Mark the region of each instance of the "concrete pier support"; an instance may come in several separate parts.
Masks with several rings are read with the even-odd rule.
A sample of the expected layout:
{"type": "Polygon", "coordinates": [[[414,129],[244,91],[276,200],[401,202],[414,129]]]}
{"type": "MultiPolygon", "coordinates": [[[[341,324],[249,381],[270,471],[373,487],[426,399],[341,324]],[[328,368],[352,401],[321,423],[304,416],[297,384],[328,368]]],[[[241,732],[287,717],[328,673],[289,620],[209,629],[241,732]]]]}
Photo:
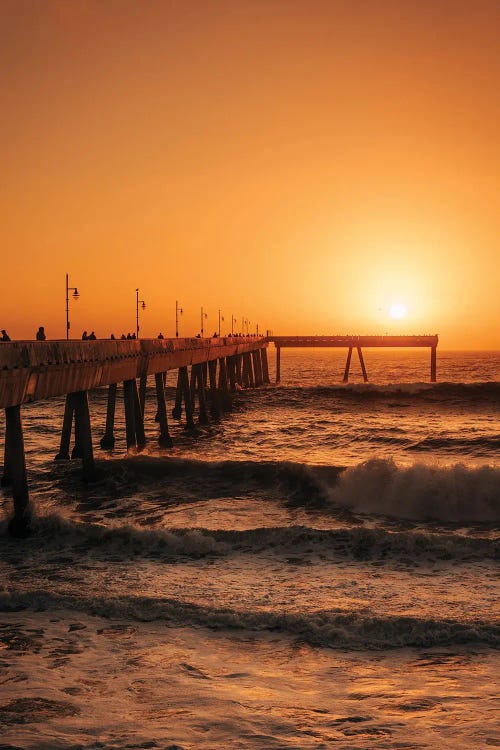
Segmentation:
{"type": "Polygon", "coordinates": [[[61,436],[60,447],[59,451],[54,460],[59,461],[66,460],[70,460],[70,447],[74,410],[74,405],[73,394],[69,393],[66,396],[62,430],[61,436]]]}
{"type": "Polygon", "coordinates": [[[75,429],[76,441],[80,448],[83,468],[83,476],[86,481],[90,481],[95,478],[95,465],[93,453],[91,430],[91,426],[87,391],[78,391],[73,394],[75,413],[75,429]]]}
{"type": "Polygon", "coordinates": [[[236,359],[233,355],[227,358],[226,364],[227,366],[227,371],[229,382],[230,391],[233,393],[236,392],[237,375],[236,370],[236,359]]]}
{"type": "Polygon", "coordinates": [[[14,510],[14,515],[8,526],[10,532],[13,536],[24,537],[30,533],[31,514],[26,469],[21,413],[21,409],[18,405],[5,408],[6,426],[5,441],[8,464],[4,469],[8,476],[12,491],[14,510]]]}
{"type": "Polygon", "coordinates": [[[134,378],[133,385],[134,415],[135,419],[135,427],[136,445],[139,450],[145,447],[146,441],[144,427],[144,413],[141,404],[139,392],[137,386],[137,382],[134,378]]]}
{"type": "Polygon", "coordinates": [[[182,412],[182,399],[183,395],[181,374],[179,369],[178,373],[176,390],[175,403],[172,413],[173,419],[180,420],[182,412]]]}
{"type": "Polygon", "coordinates": [[[281,377],[281,347],[277,346],[276,349],[276,383],[280,383],[281,377]]]}
{"type": "Polygon", "coordinates": [[[11,462],[10,457],[10,447],[7,430],[6,430],[4,446],[4,460],[2,478],[1,476],[0,485],[2,487],[6,487],[10,486],[11,482],[10,465],[11,462]]]}
{"type": "Polygon", "coordinates": [[[223,411],[232,411],[232,400],[229,392],[228,371],[227,363],[225,358],[219,358],[219,382],[218,384],[219,388],[220,404],[223,411]]]}
{"type": "Polygon", "coordinates": [[[221,391],[227,392],[228,388],[227,370],[225,358],[219,358],[219,381],[218,386],[221,391]]]}
{"type": "Polygon", "coordinates": [[[194,429],[193,408],[193,403],[191,397],[188,369],[187,366],[179,367],[179,374],[182,396],[184,403],[186,419],[186,429],[194,429]]]}
{"type": "Polygon", "coordinates": [[[190,393],[192,404],[195,409],[195,402],[197,387],[197,365],[192,365],[190,375],[190,393]]]}
{"type": "Polygon", "coordinates": [[[267,350],[264,348],[260,350],[263,378],[263,384],[270,384],[269,370],[268,365],[267,350]]]}
{"type": "Polygon", "coordinates": [[[352,347],[349,347],[347,357],[344,373],[343,380],[344,383],[347,383],[349,379],[349,373],[352,354],[352,347]]]}
{"type": "Polygon", "coordinates": [[[217,385],[217,360],[208,361],[209,390],[211,414],[214,419],[218,418],[220,414],[220,400],[217,385]]]}
{"type": "Polygon", "coordinates": [[[146,397],[147,379],[147,375],[141,375],[139,385],[139,400],[141,412],[144,418],[145,401],[146,397]]]}
{"type": "Polygon", "coordinates": [[[135,411],[134,404],[134,389],[136,389],[136,381],[134,379],[124,381],[124,401],[125,413],[126,439],[127,449],[136,448],[136,443],[135,411]]]}
{"type": "Polygon", "coordinates": [[[115,446],[114,429],[115,411],[116,403],[117,383],[109,384],[108,391],[107,409],[105,434],[100,441],[101,448],[106,449],[111,449],[115,446]]]}
{"type": "Polygon", "coordinates": [[[209,420],[206,407],[205,380],[202,364],[196,364],[192,366],[191,372],[190,393],[193,409],[195,405],[195,398],[197,397],[198,401],[199,415],[198,420],[200,424],[207,424],[209,420]]]}
{"type": "Polygon", "coordinates": [[[157,412],[160,431],[158,442],[161,447],[172,447],[173,443],[169,433],[164,388],[165,382],[163,373],[155,373],[155,382],[157,402],[157,412]]]}
{"type": "Polygon", "coordinates": [[[250,353],[247,352],[243,354],[243,383],[245,388],[253,388],[255,383],[254,378],[252,362],[252,358],[250,353]]]}
{"type": "Polygon", "coordinates": [[[243,387],[243,376],[242,372],[243,368],[243,358],[241,354],[236,355],[236,379],[237,383],[240,387],[243,387]]]}
{"type": "Polygon", "coordinates": [[[263,383],[262,373],[260,351],[256,350],[251,352],[251,356],[253,364],[254,378],[255,386],[261,386],[263,383]]]}
{"type": "Polygon", "coordinates": [[[248,364],[248,372],[250,380],[250,387],[255,387],[255,376],[253,366],[252,354],[249,352],[244,356],[246,356],[248,364]]]}
{"type": "Polygon", "coordinates": [[[242,382],[243,388],[249,388],[250,385],[250,381],[248,371],[248,363],[245,354],[243,354],[242,357],[242,382]]]}
{"type": "Polygon", "coordinates": [[[437,359],[436,355],[437,351],[435,346],[434,346],[432,347],[431,348],[431,369],[430,378],[431,382],[436,382],[437,370],[437,359]]]}
{"type": "Polygon", "coordinates": [[[356,346],[363,376],[364,383],[368,382],[368,378],[367,374],[363,357],[362,351],[360,346],[356,346]]]}

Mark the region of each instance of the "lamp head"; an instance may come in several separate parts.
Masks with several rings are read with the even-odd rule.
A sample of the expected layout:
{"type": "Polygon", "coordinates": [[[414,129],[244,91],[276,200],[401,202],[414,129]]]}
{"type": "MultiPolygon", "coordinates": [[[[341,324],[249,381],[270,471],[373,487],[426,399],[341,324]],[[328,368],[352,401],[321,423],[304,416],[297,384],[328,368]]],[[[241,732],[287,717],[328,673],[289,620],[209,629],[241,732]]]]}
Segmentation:
{"type": "Polygon", "coordinates": [[[72,296],[76,302],[79,298],[79,296],[80,296],[77,288],[75,288],[72,296]]]}
{"type": "Polygon", "coordinates": [[[142,306],[143,311],[146,307],[146,305],[144,301],[143,300],[141,307],[142,306]]]}

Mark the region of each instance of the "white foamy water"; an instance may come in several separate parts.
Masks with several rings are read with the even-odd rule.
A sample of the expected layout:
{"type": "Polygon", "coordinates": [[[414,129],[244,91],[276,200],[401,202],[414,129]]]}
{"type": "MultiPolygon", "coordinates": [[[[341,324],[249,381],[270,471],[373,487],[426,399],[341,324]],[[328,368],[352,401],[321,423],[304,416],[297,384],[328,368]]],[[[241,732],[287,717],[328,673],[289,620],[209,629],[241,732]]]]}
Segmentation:
{"type": "MultiPolygon", "coordinates": [[[[438,358],[438,384],[429,385],[427,352],[365,352],[371,384],[340,385],[345,353],[283,351],[281,385],[236,395],[233,412],[193,437],[171,419],[173,450],[157,449],[153,387],[147,391],[146,430],[149,441],[143,456],[125,456],[122,404],[117,409],[116,449],[111,457],[97,449],[105,418],[106,392],[91,393],[91,413],[100,478],[94,485],[82,485],[78,461],[54,464],[64,405],[60,399],[25,407],[26,449],[35,514],[33,533],[27,540],[11,540],[0,524],[0,748],[278,748],[488,748],[500,742],[493,720],[500,628],[498,618],[498,526],[500,499],[499,354],[490,353],[443,353],[438,358]]],[[[9,514],[9,497],[4,494],[4,517],[9,514]]],[[[172,407],[172,375],[167,396],[172,407]]]]}

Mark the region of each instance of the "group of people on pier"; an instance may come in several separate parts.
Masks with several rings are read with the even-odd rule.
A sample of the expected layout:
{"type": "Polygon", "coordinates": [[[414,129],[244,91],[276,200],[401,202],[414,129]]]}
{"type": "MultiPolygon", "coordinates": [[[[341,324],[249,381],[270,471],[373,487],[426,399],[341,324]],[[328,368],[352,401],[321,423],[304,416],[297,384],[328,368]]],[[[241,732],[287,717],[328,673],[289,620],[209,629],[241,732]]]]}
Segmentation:
{"type": "MultiPolygon", "coordinates": [[[[46,336],[44,326],[40,326],[37,331],[35,337],[37,341],[46,341],[46,336]]],[[[83,331],[81,339],[84,341],[89,340],[97,340],[97,336],[93,330],[89,335],[86,330],[83,331]]],[[[1,329],[0,342],[10,342],[11,338],[5,329],[1,329]]],[[[137,338],[136,333],[130,333],[130,332],[125,335],[123,332],[120,337],[121,340],[134,340],[137,338]]],[[[228,333],[227,338],[236,337],[248,337],[253,334],[233,333],[228,333]]],[[[218,338],[219,336],[218,332],[214,332],[211,338],[218,338]]],[[[116,340],[115,334],[111,333],[109,338],[112,340],[116,340]]],[[[164,335],[160,332],[157,338],[160,339],[164,339],[164,335]]],[[[197,333],[196,338],[201,338],[201,334],[197,333]]]]}

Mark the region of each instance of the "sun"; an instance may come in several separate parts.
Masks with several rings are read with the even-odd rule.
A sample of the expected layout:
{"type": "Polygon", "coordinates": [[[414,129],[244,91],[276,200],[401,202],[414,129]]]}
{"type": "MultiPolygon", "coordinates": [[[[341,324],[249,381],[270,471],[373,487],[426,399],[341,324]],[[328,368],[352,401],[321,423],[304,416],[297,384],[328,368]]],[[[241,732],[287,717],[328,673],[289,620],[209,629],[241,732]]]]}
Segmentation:
{"type": "Polygon", "coordinates": [[[407,309],[406,306],[400,303],[395,303],[390,306],[389,312],[390,316],[394,319],[401,319],[405,317],[407,313],[407,309]]]}

